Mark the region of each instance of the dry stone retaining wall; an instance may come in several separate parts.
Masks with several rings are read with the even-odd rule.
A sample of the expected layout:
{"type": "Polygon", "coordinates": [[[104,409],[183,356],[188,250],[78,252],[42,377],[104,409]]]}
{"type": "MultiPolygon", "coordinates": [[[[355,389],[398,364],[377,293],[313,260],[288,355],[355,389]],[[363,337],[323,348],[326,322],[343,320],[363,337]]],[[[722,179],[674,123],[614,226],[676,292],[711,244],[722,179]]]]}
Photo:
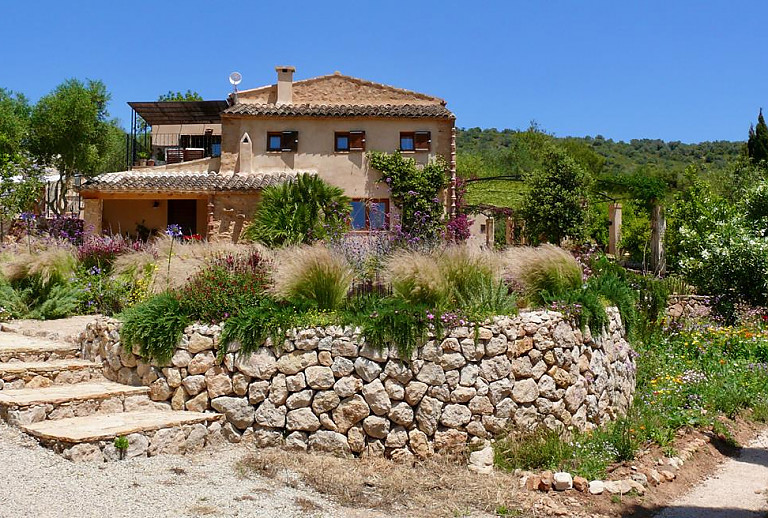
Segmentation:
{"type": "Polygon", "coordinates": [[[710,316],[711,312],[711,297],[699,295],[670,295],[667,306],[667,314],[673,319],[704,318],[710,316]]]}
{"type": "Polygon", "coordinates": [[[229,352],[220,365],[215,359],[221,330],[219,326],[195,324],[187,328],[171,361],[166,365],[150,364],[123,348],[119,335],[120,322],[104,319],[93,322],[80,337],[84,357],[103,362],[105,377],[122,383],[149,386],[153,401],[169,401],[173,409],[222,412],[228,419],[221,432],[232,442],[251,435],[259,445],[276,445],[346,454],[385,454],[398,458],[463,447],[474,438],[485,439],[509,427],[532,429],[540,425],[589,429],[626,412],[635,389],[635,361],[617,310],[608,307],[609,325],[598,337],[577,329],[559,313],[548,311],[525,312],[516,317],[497,317],[476,329],[464,327],[451,329],[444,339],[431,339],[407,361],[400,360],[394,348],[379,351],[367,344],[357,328],[333,326],[290,331],[282,348],[264,347],[248,357],[229,352]]]}

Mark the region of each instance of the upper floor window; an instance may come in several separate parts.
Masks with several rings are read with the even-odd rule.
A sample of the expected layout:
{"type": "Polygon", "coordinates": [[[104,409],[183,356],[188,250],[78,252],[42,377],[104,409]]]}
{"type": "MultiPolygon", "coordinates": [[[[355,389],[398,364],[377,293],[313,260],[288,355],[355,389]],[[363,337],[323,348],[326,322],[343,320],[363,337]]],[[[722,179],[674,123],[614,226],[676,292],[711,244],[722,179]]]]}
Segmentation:
{"type": "Polygon", "coordinates": [[[400,132],[400,151],[429,151],[431,143],[431,133],[428,131],[418,131],[414,132],[400,132]]]}
{"type": "Polygon", "coordinates": [[[383,230],[387,228],[387,222],[389,214],[389,200],[385,199],[356,199],[351,202],[352,208],[350,216],[351,218],[351,226],[352,230],[383,230]]]}
{"type": "Polygon", "coordinates": [[[267,151],[296,151],[298,146],[298,131],[284,131],[280,132],[267,132],[267,151]]]}
{"type": "Polygon", "coordinates": [[[334,148],[336,152],[357,151],[365,151],[365,131],[350,131],[348,132],[335,132],[334,139],[334,148]]]}

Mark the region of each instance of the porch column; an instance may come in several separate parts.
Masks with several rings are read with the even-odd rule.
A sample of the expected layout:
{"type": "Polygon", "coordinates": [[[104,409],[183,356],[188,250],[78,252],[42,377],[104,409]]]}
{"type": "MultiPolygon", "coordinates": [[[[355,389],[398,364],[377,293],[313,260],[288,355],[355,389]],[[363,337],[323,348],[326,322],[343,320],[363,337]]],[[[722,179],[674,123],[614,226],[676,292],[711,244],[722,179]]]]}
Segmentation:
{"type": "Polygon", "coordinates": [[[490,249],[494,248],[495,225],[495,219],[492,217],[488,217],[486,224],[486,246],[490,249]]]}
{"type": "Polygon", "coordinates": [[[102,232],[103,204],[104,203],[102,199],[93,199],[89,198],[84,200],[84,231],[86,234],[100,236],[102,232]]]}
{"type": "Polygon", "coordinates": [[[622,205],[619,203],[613,203],[609,205],[609,238],[608,253],[618,257],[619,251],[618,246],[621,240],[622,212],[622,205]]]}

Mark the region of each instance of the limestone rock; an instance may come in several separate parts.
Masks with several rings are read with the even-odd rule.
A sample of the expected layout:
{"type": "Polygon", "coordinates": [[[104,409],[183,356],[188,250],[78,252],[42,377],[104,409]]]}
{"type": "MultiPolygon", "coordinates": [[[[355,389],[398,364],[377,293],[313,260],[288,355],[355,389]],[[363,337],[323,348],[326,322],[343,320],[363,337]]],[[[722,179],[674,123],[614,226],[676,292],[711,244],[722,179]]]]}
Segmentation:
{"type": "Polygon", "coordinates": [[[311,407],[315,413],[320,414],[330,411],[338,406],[340,402],[340,397],[335,391],[331,390],[327,391],[320,391],[316,393],[312,401],[311,407]]]}
{"type": "Polygon", "coordinates": [[[188,350],[181,349],[177,349],[173,355],[171,360],[171,364],[178,368],[187,367],[192,359],[192,356],[188,350]]]}
{"type": "Polygon", "coordinates": [[[286,403],[286,407],[290,410],[309,407],[313,396],[313,392],[310,388],[302,391],[291,394],[287,399],[286,403]]]}
{"type": "Polygon", "coordinates": [[[209,399],[207,392],[203,392],[188,400],[185,405],[186,410],[196,412],[202,412],[208,409],[209,399]]]}
{"type": "Polygon", "coordinates": [[[303,390],[307,386],[304,372],[300,372],[294,375],[286,376],[286,386],[289,392],[297,392],[303,390]]]}
{"type": "Polygon", "coordinates": [[[605,483],[600,480],[594,480],[589,482],[588,489],[589,493],[593,495],[598,495],[602,494],[605,490],[605,483]]]}
{"type": "Polygon", "coordinates": [[[515,382],[512,392],[512,398],[517,404],[532,403],[537,399],[539,394],[537,382],[532,379],[523,379],[515,382]]]}
{"type": "Polygon", "coordinates": [[[298,350],[281,356],[277,362],[277,369],[282,373],[286,375],[293,375],[304,370],[308,367],[313,366],[318,364],[317,351],[302,351],[298,350]]]}
{"type": "Polygon", "coordinates": [[[350,448],[346,436],[340,433],[324,430],[320,430],[310,435],[309,440],[309,446],[310,450],[331,453],[342,456],[350,455],[350,448]]]}
{"type": "Polygon", "coordinates": [[[237,354],[235,361],[235,369],[250,377],[262,380],[268,380],[276,373],[278,368],[276,358],[273,352],[267,347],[262,347],[250,354],[237,354]]]}
{"type": "Polygon", "coordinates": [[[362,420],[370,414],[370,410],[363,397],[359,395],[354,395],[341,401],[339,405],[332,411],[333,420],[341,433],[346,433],[351,426],[362,420]]]}
{"type": "Polygon", "coordinates": [[[426,393],[429,386],[425,383],[417,381],[411,381],[406,385],[405,390],[405,401],[412,406],[416,406],[421,400],[426,393]]]}
{"type": "Polygon", "coordinates": [[[382,371],[381,365],[369,359],[361,357],[358,357],[354,363],[355,372],[366,382],[370,382],[377,378],[382,371]]]}
{"type": "Polygon", "coordinates": [[[432,452],[430,443],[426,434],[420,430],[416,429],[409,430],[409,446],[412,452],[420,459],[424,459],[430,456],[432,452]]]}
{"type": "Polygon", "coordinates": [[[232,380],[224,367],[211,367],[205,374],[206,387],[210,398],[213,399],[218,397],[232,394],[233,391],[232,380]]]}
{"type": "Polygon", "coordinates": [[[320,421],[310,408],[300,408],[286,413],[286,428],[289,430],[295,430],[313,432],[320,428],[320,421]]]}
{"type": "Polygon", "coordinates": [[[391,408],[391,401],[382,383],[379,379],[375,379],[374,381],[363,386],[362,392],[365,399],[372,411],[377,415],[384,415],[388,413],[391,408]]]}
{"type": "Polygon", "coordinates": [[[213,338],[206,336],[204,336],[197,332],[195,332],[190,338],[187,344],[187,350],[192,354],[194,354],[214,348],[213,347],[213,338]]]}
{"type": "Polygon", "coordinates": [[[390,421],[386,418],[375,416],[368,416],[363,421],[363,428],[367,435],[379,439],[385,439],[389,433],[390,429],[390,421]]]}
{"type": "Polygon", "coordinates": [[[274,405],[282,405],[286,402],[288,395],[288,391],[285,379],[286,379],[285,375],[281,373],[273,377],[270,385],[268,398],[274,405]]]}
{"type": "Polygon", "coordinates": [[[182,384],[186,391],[190,395],[196,395],[205,390],[206,386],[205,376],[201,374],[188,376],[182,380],[182,384]]]}
{"type": "Polygon", "coordinates": [[[257,404],[263,401],[267,398],[269,390],[269,381],[259,381],[257,382],[253,382],[249,385],[248,392],[248,396],[249,402],[253,404],[257,404]]]}
{"type": "Polygon", "coordinates": [[[255,410],[254,419],[257,425],[273,428],[281,428],[285,426],[285,417],[288,409],[284,406],[276,406],[268,399],[262,402],[260,406],[255,410]]]}
{"type": "Polygon", "coordinates": [[[442,409],[443,403],[438,400],[424,395],[419,405],[416,414],[416,419],[419,429],[421,430],[430,436],[436,432],[442,409]]]}
{"type": "Polygon", "coordinates": [[[211,400],[211,406],[216,410],[225,414],[227,420],[240,429],[244,429],[254,422],[254,408],[246,398],[224,396],[217,398],[211,400]]]}
{"type": "Polygon", "coordinates": [[[335,358],[332,365],[331,364],[331,369],[336,377],[338,378],[350,375],[354,370],[354,364],[350,359],[346,358],[340,356],[335,358]]]}
{"type": "Polygon", "coordinates": [[[159,378],[152,383],[149,388],[149,392],[150,398],[154,401],[165,401],[169,399],[173,395],[174,391],[170,387],[164,378],[159,378]]]}
{"type": "Polygon", "coordinates": [[[334,385],[335,379],[333,371],[330,367],[320,366],[310,366],[305,371],[307,385],[313,389],[318,390],[324,390],[332,388],[334,385]]]}
{"type": "Polygon", "coordinates": [[[507,357],[502,355],[487,359],[482,360],[480,366],[481,372],[485,380],[489,382],[503,378],[509,375],[511,371],[511,364],[507,357]]]}
{"type": "Polygon", "coordinates": [[[395,423],[409,428],[413,422],[414,418],[414,412],[412,407],[408,404],[404,402],[401,402],[394,405],[391,409],[388,414],[389,419],[395,423]]]}
{"type": "Polygon", "coordinates": [[[202,374],[215,365],[215,357],[212,351],[205,351],[207,352],[202,352],[195,355],[190,362],[187,368],[189,375],[195,375],[202,374]]]}
{"type": "Polygon", "coordinates": [[[558,491],[563,491],[568,490],[573,488],[573,479],[571,474],[567,472],[557,472],[553,474],[553,488],[558,491]]]}
{"type": "Polygon", "coordinates": [[[450,404],[445,406],[441,414],[440,423],[449,428],[458,428],[463,426],[470,422],[472,414],[467,406],[459,404],[450,404]]]}
{"type": "Polygon", "coordinates": [[[487,446],[480,450],[470,453],[468,468],[471,471],[478,474],[491,474],[493,470],[494,454],[493,448],[491,446],[487,446]]]}
{"type": "Polygon", "coordinates": [[[351,376],[346,376],[337,380],[333,386],[333,389],[339,397],[344,398],[351,396],[362,391],[363,385],[363,381],[359,378],[351,376]]]}
{"type": "Polygon", "coordinates": [[[416,377],[418,381],[434,386],[442,385],[446,381],[443,369],[439,364],[431,362],[426,362],[420,370],[416,377]]]}

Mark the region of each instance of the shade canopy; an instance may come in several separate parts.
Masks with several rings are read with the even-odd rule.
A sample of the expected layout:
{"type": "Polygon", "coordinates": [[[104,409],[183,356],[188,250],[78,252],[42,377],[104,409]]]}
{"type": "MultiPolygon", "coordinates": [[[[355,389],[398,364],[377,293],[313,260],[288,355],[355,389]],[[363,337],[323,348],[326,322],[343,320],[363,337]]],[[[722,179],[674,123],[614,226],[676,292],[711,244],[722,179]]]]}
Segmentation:
{"type": "Polygon", "coordinates": [[[204,123],[216,124],[221,122],[221,112],[227,108],[228,104],[226,100],[212,100],[208,101],[168,101],[146,102],[128,102],[129,106],[151,126],[161,125],[204,123]]]}

